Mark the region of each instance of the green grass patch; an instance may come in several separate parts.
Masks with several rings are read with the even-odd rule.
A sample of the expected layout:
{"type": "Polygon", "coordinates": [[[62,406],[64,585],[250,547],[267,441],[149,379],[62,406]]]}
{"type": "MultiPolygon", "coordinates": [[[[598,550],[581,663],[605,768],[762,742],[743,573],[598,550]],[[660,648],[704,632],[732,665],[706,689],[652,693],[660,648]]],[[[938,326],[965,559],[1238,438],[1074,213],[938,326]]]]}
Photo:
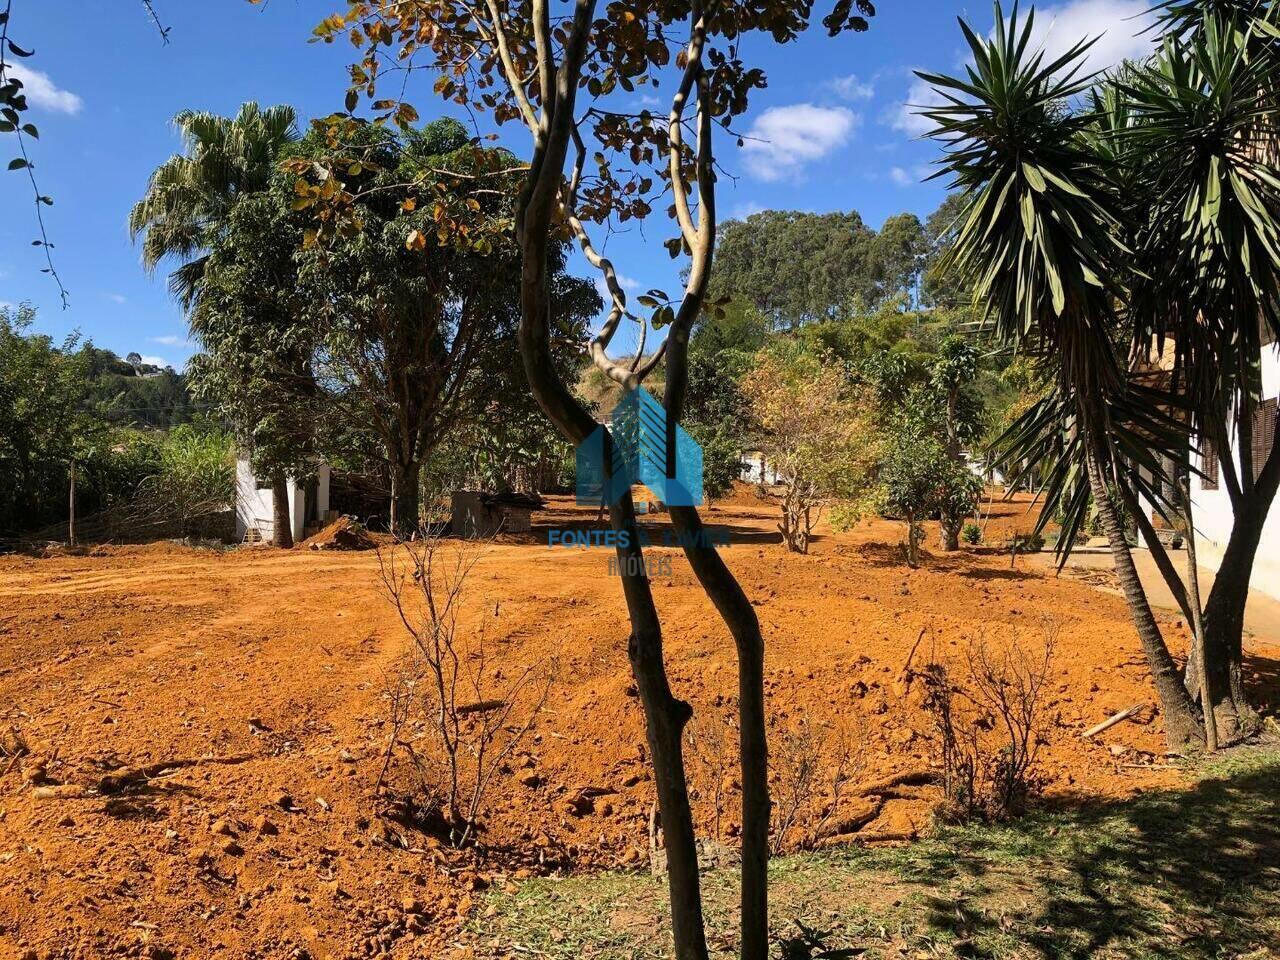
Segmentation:
{"type": "MultiPolygon", "coordinates": [[[[1267,958],[1280,956],[1280,753],[1244,752],[1204,765],[1199,782],[1187,790],[1152,792],[1121,803],[1080,803],[1040,812],[1006,826],[948,828],[935,837],[902,847],[870,850],[853,847],[780,859],[771,865],[771,905],[776,955],[788,960],[810,960],[831,949],[833,956],[891,957],[1094,958],[1267,958]]],[[[665,881],[634,872],[528,880],[509,893],[493,892],[468,929],[467,938],[477,955],[636,960],[671,957],[665,881]]],[[[704,897],[713,956],[732,956],[736,951],[737,878],[734,870],[717,870],[704,875],[704,897]]]]}

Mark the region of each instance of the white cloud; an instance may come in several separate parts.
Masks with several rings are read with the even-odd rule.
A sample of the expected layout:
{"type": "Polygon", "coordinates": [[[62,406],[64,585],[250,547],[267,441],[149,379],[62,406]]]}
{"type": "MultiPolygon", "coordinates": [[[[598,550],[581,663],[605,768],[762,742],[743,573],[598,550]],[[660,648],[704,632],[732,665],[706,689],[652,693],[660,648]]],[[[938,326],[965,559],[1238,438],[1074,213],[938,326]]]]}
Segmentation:
{"type": "Polygon", "coordinates": [[[925,136],[934,129],[935,123],[930,119],[920,114],[920,110],[941,105],[947,102],[926,81],[916,78],[908,91],[906,101],[898,106],[891,114],[890,119],[891,126],[895,129],[914,136],[925,136]]]}
{"type": "Polygon", "coordinates": [[[103,298],[117,304],[122,304],[126,303],[126,297],[122,294],[110,292],[101,293],[103,298]]]}
{"type": "Polygon", "coordinates": [[[148,338],[150,342],[170,346],[190,346],[190,342],[187,338],[175,335],[165,335],[161,336],[148,338]]]}
{"type": "Polygon", "coordinates": [[[934,168],[927,164],[920,164],[908,169],[900,166],[895,166],[890,169],[889,176],[892,181],[899,186],[905,187],[918,185],[934,172],[934,168]]]}
{"type": "Polygon", "coordinates": [[[835,78],[829,81],[828,85],[833,92],[845,99],[852,100],[873,98],[874,92],[874,87],[872,83],[860,80],[857,75],[851,75],[835,78]]]}
{"type": "Polygon", "coordinates": [[[1152,34],[1142,32],[1152,21],[1148,12],[1153,5],[1147,0],[1070,0],[1065,4],[1036,10],[1032,36],[1032,49],[1043,47],[1046,64],[1066,52],[1080,40],[1098,38],[1087,54],[1082,75],[1110,68],[1128,58],[1139,58],[1153,49],[1152,34]]]}
{"type": "Polygon", "coordinates": [[[732,219],[743,220],[754,214],[762,212],[767,208],[756,202],[752,201],[748,201],[734,205],[730,214],[732,219]]]}
{"type": "Polygon", "coordinates": [[[757,117],[748,132],[743,148],[747,167],[750,173],[761,180],[776,181],[796,174],[804,164],[821,159],[846,143],[860,120],[858,115],[848,109],[820,107],[807,102],[790,106],[769,108],[757,117]]]}
{"type": "Polygon", "coordinates": [[[23,90],[32,106],[62,113],[74,115],[79,112],[83,105],[81,98],[75,94],[60,88],[44,73],[15,63],[7,65],[6,69],[10,76],[23,82],[23,90]]]}

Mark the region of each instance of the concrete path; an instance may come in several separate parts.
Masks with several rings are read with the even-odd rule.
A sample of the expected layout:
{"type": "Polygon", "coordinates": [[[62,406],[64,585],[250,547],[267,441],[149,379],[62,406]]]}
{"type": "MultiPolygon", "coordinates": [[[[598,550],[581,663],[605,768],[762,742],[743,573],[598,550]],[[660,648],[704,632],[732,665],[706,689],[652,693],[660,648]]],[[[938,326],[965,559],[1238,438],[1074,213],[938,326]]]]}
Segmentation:
{"type": "MultiPolygon", "coordinates": [[[[1280,644],[1280,601],[1254,589],[1250,594],[1246,610],[1245,623],[1246,633],[1266,644],[1280,644]]],[[[1177,613],[1177,605],[1148,550],[1137,548],[1134,552],[1135,562],[1152,606],[1177,613]]],[[[1093,570],[1112,572],[1113,564],[1109,553],[1104,552],[1073,553],[1067,565],[1068,571],[1074,568],[1082,572],[1093,570]]],[[[1214,581],[1215,573],[1201,566],[1199,575],[1202,593],[1207,594],[1214,581]]],[[[1185,571],[1186,556],[1182,551],[1172,551],[1171,556],[1180,573],[1185,571]]],[[[1036,555],[1036,560],[1052,569],[1056,562],[1051,551],[1036,555]]],[[[1118,588],[1102,586],[1100,588],[1119,593],[1118,588]]]]}

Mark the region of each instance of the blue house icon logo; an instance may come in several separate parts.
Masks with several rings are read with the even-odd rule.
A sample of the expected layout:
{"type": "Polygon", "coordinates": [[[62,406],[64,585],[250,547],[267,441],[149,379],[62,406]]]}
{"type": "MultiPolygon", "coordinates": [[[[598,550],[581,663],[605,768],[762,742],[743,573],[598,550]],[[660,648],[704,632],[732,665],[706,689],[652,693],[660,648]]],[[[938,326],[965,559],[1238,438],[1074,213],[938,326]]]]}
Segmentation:
{"type": "Polygon", "coordinates": [[[643,388],[633,388],[623,396],[614,411],[611,430],[599,425],[576,449],[576,498],[578,504],[595,506],[617,502],[637,483],[644,485],[661,502],[674,506],[697,506],[703,502],[702,489],[703,460],[700,446],[677,424],[669,419],[663,405],[643,388]]]}

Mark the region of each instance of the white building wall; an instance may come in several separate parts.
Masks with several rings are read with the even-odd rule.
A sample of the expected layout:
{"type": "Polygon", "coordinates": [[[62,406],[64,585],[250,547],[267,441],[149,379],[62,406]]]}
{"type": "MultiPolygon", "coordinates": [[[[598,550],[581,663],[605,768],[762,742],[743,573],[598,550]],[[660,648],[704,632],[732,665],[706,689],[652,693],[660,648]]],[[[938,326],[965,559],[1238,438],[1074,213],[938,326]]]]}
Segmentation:
{"type": "MultiPolygon", "coordinates": [[[[236,539],[242,542],[248,529],[257,527],[264,541],[271,540],[273,523],[273,497],[269,482],[256,477],[247,458],[239,457],[236,466],[236,539]]],[[[289,511],[292,535],[295,541],[303,539],[307,520],[305,486],[291,477],[288,484],[289,511]]],[[[329,510],[330,468],[325,462],[317,465],[317,490],[316,519],[322,523],[329,510]]]]}
{"type": "Polygon", "coordinates": [[[756,484],[774,485],[778,483],[778,473],[776,467],[759,452],[749,452],[743,456],[743,464],[740,474],[740,479],[745,482],[756,484]]]}
{"type": "MultiPolygon", "coordinates": [[[[1219,568],[1233,524],[1233,511],[1225,483],[1220,479],[1216,490],[1203,490],[1201,477],[1193,473],[1190,481],[1197,534],[1197,554],[1200,564],[1215,571],[1219,568]]],[[[1280,505],[1270,510],[1255,559],[1250,587],[1280,600],[1280,505]]],[[[1262,364],[1263,398],[1273,398],[1280,395],[1280,345],[1264,352],[1262,364]]],[[[1233,448],[1229,453],[1239,469],[1239,452],[1233,448]]]]}

